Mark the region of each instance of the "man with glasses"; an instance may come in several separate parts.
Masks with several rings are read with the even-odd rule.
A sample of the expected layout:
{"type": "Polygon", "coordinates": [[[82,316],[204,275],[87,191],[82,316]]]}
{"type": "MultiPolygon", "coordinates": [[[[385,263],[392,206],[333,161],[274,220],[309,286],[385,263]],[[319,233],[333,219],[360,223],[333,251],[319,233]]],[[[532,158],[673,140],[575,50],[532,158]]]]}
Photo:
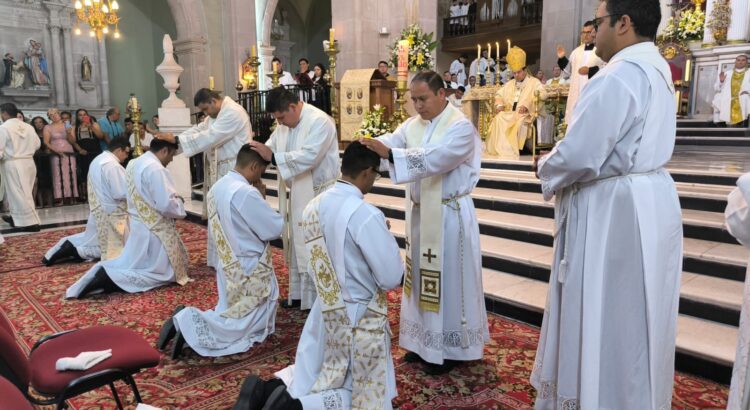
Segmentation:
{"type": "Polygon", "coordinates": [[[673,180],[664,168],[672,156],[676,132],[676,109],[670,68],[653,42],[661,17],[659,0],[607,0],[601,2],[596,13],[596,54],[608,63],[583,89],[565,137],[551,152],[538,161],[538,172],[545,201],[555,197],[556,236],[548,296],[531,383],[538,391],[536,409],[671,409],[676,332],[682,264],[682,228],[680,203],[673,180]]]}
{"type": "Polygon", "coordinates": [[[557,45],[558,65],[563,72],[563,76],[570,79],[570,88],[567,102],[565,120],[568,125],[572,118],[572,112],[581,92],[588,81],[592,77],[604,66],[604,62],[596,55],[595,49],[596,29],[594,21],[587,21],[584,25],[581,32],[581,42],[583,43],[572,52],[569,59],[565,56],[566,52],[562,45],[557,45]]]}

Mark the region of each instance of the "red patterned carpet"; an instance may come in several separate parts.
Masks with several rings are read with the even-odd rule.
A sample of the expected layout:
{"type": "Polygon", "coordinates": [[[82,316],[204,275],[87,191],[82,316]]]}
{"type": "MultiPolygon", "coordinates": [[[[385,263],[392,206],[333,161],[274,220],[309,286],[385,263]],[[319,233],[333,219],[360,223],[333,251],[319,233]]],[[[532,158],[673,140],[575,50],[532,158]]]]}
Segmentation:
{"type": "MultiPolygon", "coordinates": [[[[61,237],[82,229],[76,228],[11,238],[0,249],[0,306],[15,326],[19,342],[27,350],[42,336],[66,329],[106,324],[124,326],[138,331],[150,342],[155,342],[161,324],[177,303],[208,308],[214,307],[216,295],[214,272],[205,266],[205,227],[181,221],[178,225],[191,256],[191,277],[196,280],[184,287],[170,286],[142,294],[119,294],[83,300],[63,300],[64,292],[91,264],[65,265],[49,268],[40,265],[42,254],[61,237]]],[[[460,367],[442,377],[426,376],[419,367],[402,361],[403,352],[394,346],[399,395],[393,405],[402,409],[528,409],[533,407],[534,391],[528,382],[538,337],[538,329],[495,315],[489,315],[491,341],[486,347],[483,361],[460,367]]],[[[136,378],[145,403],[168,409],[223,409],[231,407],[238,394],[238,388],[247,375],[254,373],[266,378],[293,361],[297,343],[306,315],[299,311],[278,309],[276,333],[247,353],[214,359],[202,358],[190,352],[178,362],[163,356],[159,367],[142,372],[136,378]]],[[[675,378],[673,409],[725,409],[728,391],[727,386],[679,373],[675,378]]],[[[115,407],[107,388],[71,400],[72,409],[106,409],[115,407]]],[[[398,335],[398,312],[399,292],[390,292],[390,321],[394,334],[398,335]]],[[[286,289],[287,278],[281,255],[277,252],[274,259],[282,290],[286,289]]],[[[127,388],[120,387],[121,396],[133,407],[132,396],[127,388]]]]}

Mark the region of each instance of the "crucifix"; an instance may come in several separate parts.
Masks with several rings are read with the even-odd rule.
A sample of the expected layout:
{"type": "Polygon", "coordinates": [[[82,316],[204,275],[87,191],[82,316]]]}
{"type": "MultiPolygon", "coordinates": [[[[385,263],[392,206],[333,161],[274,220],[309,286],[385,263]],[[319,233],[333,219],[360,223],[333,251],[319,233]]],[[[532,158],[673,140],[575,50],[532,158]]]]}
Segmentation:
{"type": "Polygon", "coordinates": [[[433,254],[431,248],[428,248],[428,252],[423,254],[422,256],[427,258],[428,259],[428,263],[432,263],[431,259],[433,258],[437,259],[437,255],[433,254]]]}

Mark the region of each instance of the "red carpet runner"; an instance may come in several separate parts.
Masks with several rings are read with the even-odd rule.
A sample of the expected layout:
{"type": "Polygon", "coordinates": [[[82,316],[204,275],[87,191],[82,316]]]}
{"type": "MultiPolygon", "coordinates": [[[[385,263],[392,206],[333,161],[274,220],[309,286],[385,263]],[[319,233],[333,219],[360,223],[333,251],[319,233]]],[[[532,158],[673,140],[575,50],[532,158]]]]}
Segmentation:
{"type": "MultiPolygon", "coordinates": [[[[119,294],[83,300],[63,300],[64,291],[92,264],[63,265],[51,268],[41,267],[40,260],[44,252],[62,236],[82,230],[77,228],[10,238],[0,249],[0,306],[15,326],[21,344],[27,350],[42,336],[67,329],[108,324],[128,327],[140,333],[150,342],[155,342],[162,323],[178,303],[207,309],[215,306],[216,292],[214,272],[206,267],[205,244],[207,230],[202,226],[180,221],[178,225],[190,254],[192,282],[183,287],[168,286],[143,294],[119,294]]],[[[489,315],[491,339],[486,347],[483,361],[462,366],[442,377],[425,376],[419,366],[402,362],[403,351],[397,348],[397,336],[393,339],[399,395],[393,406],[403,409],[528,409],[533,407],[534,391],[528,382],[538,338],[538,329],[495,315],[489,315]]],[[[278,309],[276,333],[247,353],[214,359],[199,357],[190,350],[179,362],[163,357],[159,366],[136,376],[145,403],[168,409],[226,409],[235,402],[240,384],[251,372],[266,378],[293,361],[297,343],[306,315],[297,310],[278,309]]],[[[725,409],[728,387],[679,373],[675,378],[673,409],[725,409]]],[[[114,408],[114,403],[107,388],[71,400],[73,409],[114,408]]],[[[398,335],[398,324],[400,291],[390,292],[390,321],[394,335],[398,335]]],[[[278,251],[273,257],[281,289],[284,294],[289,280],[278,251]]],[[[121,397],[133,408],[132,395],[127,388],[120,386],[121,397]]]]}

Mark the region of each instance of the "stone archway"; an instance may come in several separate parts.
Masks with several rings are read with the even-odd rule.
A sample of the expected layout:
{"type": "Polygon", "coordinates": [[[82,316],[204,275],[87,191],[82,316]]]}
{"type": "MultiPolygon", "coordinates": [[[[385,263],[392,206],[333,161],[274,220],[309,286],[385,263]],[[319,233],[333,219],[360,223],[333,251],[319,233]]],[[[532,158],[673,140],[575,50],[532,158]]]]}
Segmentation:
{"type": "Polygon", "coordinates": [[[192,106],[192,97],[208,77],[208,32],[204,16],[205,12],[202,0],[167,0],[177,28],[177,38],[172,40],[179,63],[185,70],[180,79],[180,86],[182,97],[188,106],[192,106]]]}

